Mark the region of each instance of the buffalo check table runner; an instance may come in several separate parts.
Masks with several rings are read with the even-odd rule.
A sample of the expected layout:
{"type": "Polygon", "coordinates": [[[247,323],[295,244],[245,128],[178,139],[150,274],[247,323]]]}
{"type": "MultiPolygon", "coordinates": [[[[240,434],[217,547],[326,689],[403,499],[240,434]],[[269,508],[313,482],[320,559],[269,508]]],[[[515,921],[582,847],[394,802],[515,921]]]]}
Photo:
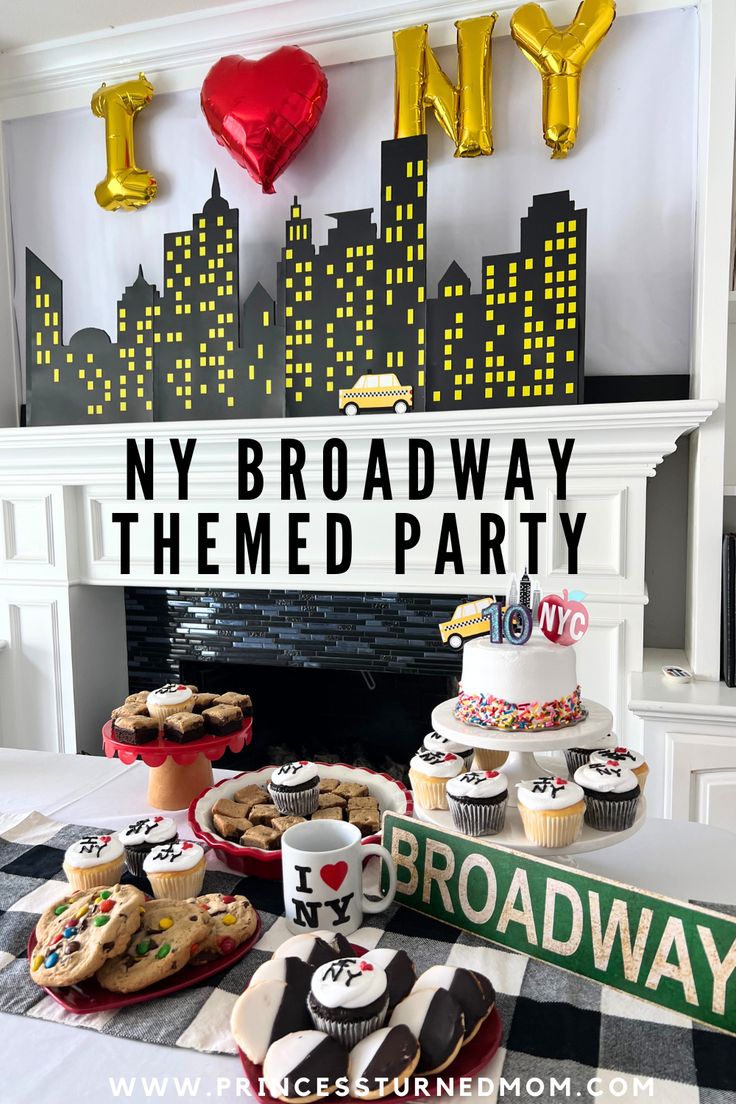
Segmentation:
{"type": "MultiPolygon", "coordinates": [[[[593,1100],[589,1087],[592,1078],[651,1079],[651,1086],[639,1098],[670,1104],[736,1104],[736,1038],[697,1024],[684,1017],[478,939],[395,904],[351,937],[357,945],[407,948],[419,972],[438,962],[478,969],[494,982],[503,1029],[502,1045],[488,1075],[512,1083],[518,1078],[522,1088],[512,1099],[540,1099],[538,1093],[526,1094],[522,1087],[535,1081],[568,1080],[570,1099],[593,1100]]],[[[8,828],[0,824],[0,1009],[5,1012],[63,1023],[113,1036],[213,1053],[236,1054],[228,1026],[231,1008],[255,971],[290,934],[283,919],[281,880],[265,881],[214,870],[206,872],[203,892],[245,893],[261,915],[263,933],[255,947],[231,969],[189,990],[120,1010],[81,1016],[66,1012],[30,980],[25,946],[40,912],[69,891],[62,869],[63,852],[75,840],[93,830],[86,826],[62,826],[36,813],[8,828]]],[[[711,905],[721,911],[735,913],[729,906],[711,905]]]]}

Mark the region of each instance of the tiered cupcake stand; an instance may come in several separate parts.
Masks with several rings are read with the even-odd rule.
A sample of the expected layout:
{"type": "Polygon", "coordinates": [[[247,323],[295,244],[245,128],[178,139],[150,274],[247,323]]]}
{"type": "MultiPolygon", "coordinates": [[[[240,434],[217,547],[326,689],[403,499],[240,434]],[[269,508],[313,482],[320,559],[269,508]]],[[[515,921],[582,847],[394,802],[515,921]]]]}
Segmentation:
{"type": "Polygon", "coordinates": [[[148,802],[151,807],[167,811],[187,808],[193,799],[205,789],[213,785],[212,762],[218,760],[229,750],[236,753],[252,741],[253,717],[245,718],[243,727],[238,731],[221,736],[209,736],[187,743],[174,743],[160,735],[154,741],[141,745],[133,745],[117,740],[112,733],[112,722],[108,720],[102,731],[104,752],[107,757],[117,756],[124,764],[132,764],[138,757],[150,768],[148,782],[148,802]]]}
{"type": "MultiPolygon", "coordinates": [[[[455,712],[457,697],[439,704],[432,713],[432,727],[442,736],[475,748],[508,753],[508,758],[500,768],[509,780],[509,795],[504,830],[496,835],[483,837],[487,841],[525,852],[549,857],[578,854],[612,846],[635,834],[642,827],[646,814],[645,798],[640,799],[636,818],[631,828],[618,832],[601,832],[584,825],[578,841],[559,849],[542,847],[529,841],[525,835],[517,805],[516,783],[546,774],[553,776],[561,772],[550,770],[543,760],[536,760],[535,752],[559,751],[573,746],[594,749],[612,746],[612,716],[609,710],[594,701],[584,700],[583,705],[587,712],[587,718],[575,725],[560,729],[531,732],[494,730],[464,724],[456,719],[455,712]]],[[[415,793],[415,814],[418,818],[443,828],[454,829],[450,812],[446,810],[427,810],[417,801],[415,793]]],[[[567,770],[563,767],[561,774],[567,778],[567,770]]]]}

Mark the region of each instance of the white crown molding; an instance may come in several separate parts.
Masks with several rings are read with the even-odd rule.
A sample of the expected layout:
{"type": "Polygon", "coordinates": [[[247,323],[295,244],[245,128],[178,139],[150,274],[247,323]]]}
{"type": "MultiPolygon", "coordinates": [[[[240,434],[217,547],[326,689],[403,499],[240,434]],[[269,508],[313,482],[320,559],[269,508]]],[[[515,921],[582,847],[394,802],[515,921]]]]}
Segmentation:
{"type": "MultiPolygon", "coordinates": [[[[144,70],[160,93],[198,88],[208,68],[221,56],[233,52],[257,58],[284,44],[295,43],[315,53],[324,66],[390,55],[393,30],[420,22],[430,23],[433,46],[447,45],[455,41],[454,22],[496,9],[499,15],[493,36],[509,34],[509,19],[521,0],[414,0],[249,0],[239,3],[173,17],[123,25],[107,31],[53,41],[0,53],[0,120],[88,106],[92,91],[104,80],[110,83],[144,70]]],[[[699,0],[618,0],[618,16],[696,6],[699,0]]],[[[568,23],[574,12],[574,0],[554,0],[544,5],[553,23],[568,23]]]]}

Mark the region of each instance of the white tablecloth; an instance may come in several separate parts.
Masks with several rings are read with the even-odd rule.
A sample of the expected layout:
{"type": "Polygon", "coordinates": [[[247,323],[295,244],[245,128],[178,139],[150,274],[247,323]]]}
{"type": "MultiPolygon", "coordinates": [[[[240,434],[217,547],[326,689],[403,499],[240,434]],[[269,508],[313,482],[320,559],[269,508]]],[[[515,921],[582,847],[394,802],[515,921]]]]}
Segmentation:
{"type": "MultiPolygon", "coordinates": [[[[116,1099],[165,1101],[248,1100],[247,1090],[238,1058],[135,1042],[23,1017],[0,1014],[2,1037],[2,1067],[0,1073],[0,1100],[20,1104],[43,1104],[51,1100],[102,1104],[116,1099]],[[131,1095],[113,1085],[134,1075],[137,1079],[131,1095]]],[[[117,828],[150,811],[146,803],[147,769],[140,762],[126,767],[116,760],[0,748],[0,809],[5,827],[10,820],[37,811],[62,822],[117,828]]],[[[694,824],[650,819],[636,836],[612,848],[577,856],[576,865],[581,869],[677,898],[736,904],[736,877],[733,864],[734,834],[694,824]]],[[[181,830],[186,828],[186,812],[174,814],[181,830]]],[[[207,864],[226,870],[210,852],[207,864]]],[[[486,1072],[491,1078],[497,1074],[493,1062],[486,1072]]],[[[613,1098],[600,1097],[601,1104],[613,1104],[613,1098]]],[[[233,772],[215,771],[216,779],[233,772]]]]}

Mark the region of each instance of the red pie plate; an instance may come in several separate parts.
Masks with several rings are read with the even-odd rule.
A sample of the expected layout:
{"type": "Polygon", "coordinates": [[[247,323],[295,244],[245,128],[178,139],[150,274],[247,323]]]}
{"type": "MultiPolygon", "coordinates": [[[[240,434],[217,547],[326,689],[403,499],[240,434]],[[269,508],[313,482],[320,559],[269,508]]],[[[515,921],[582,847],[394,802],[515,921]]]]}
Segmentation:
{"type": "MultiPolygon", "coordinates": [[[[441,1074],[428,1076],[416,1073],[411,1076],[407,1092],[399,1095],[392,1094],[381,1098],[381,1104],[400,1104],[407,1101],[414,1101],[442,1095],[449,1083],[459,1084],[459,1079],[475,1077],[486,1067],[498,1050],[502,1037],[502,1023],[496,1006],[481,1026],[476,1035],[466,1046],[462,1047],[458,1056],[441,1074]]],[[[240,1050],[239,1052],[242,1064],[251,1087],[253,1098],[264,1104],[280,1104],[277,1099],[269,1095],[262,1084],[263,1066],[252,1064],[240,1050]]],[[[326,1099],[346,1104],[364,1104],[360,1099],[337,1094],[326,1099]]]]}
{"type": "Polygon", "coordinates": [[[168,758],[172,758],[181,766],[189,765],[197,759],[200,753],[211,761],[217,761],[228,749],[236,754],[252,741],[253,717],[245,718],[243,727],[239,730],[222,736],[209,735],[186,743],[179,743],[167,739],[162,735],[147,743],[141,744],[126,743],[115,738],[112,733],[112,721],[108,721],[102,729],[103,745],[106,757],[110,758],[116,755],[123,763],[130,765],[139,757],[148,767],[160,767],[168,758]]]}
{"type": "MultiPolygon", "coordinates": [[[[249,939],[229,953],[209,962],[199,965],[188,965],[167,979],[163,979],[143,990],[126,994],[111,992],[102,988],[93,977],[77,985],[57,988],[44,987],[45,992],[67,1011],[77,1014],[88,1014],[114,1010],[157,999],[196,985],[229,968],[245,956],[258,940],[261,928],[260,914],[256,913],[257,922],[255,930],[249,939]]],[[[31,931],[27,946],[29,961],[37,942],[35,931],[31,931]]]]}

